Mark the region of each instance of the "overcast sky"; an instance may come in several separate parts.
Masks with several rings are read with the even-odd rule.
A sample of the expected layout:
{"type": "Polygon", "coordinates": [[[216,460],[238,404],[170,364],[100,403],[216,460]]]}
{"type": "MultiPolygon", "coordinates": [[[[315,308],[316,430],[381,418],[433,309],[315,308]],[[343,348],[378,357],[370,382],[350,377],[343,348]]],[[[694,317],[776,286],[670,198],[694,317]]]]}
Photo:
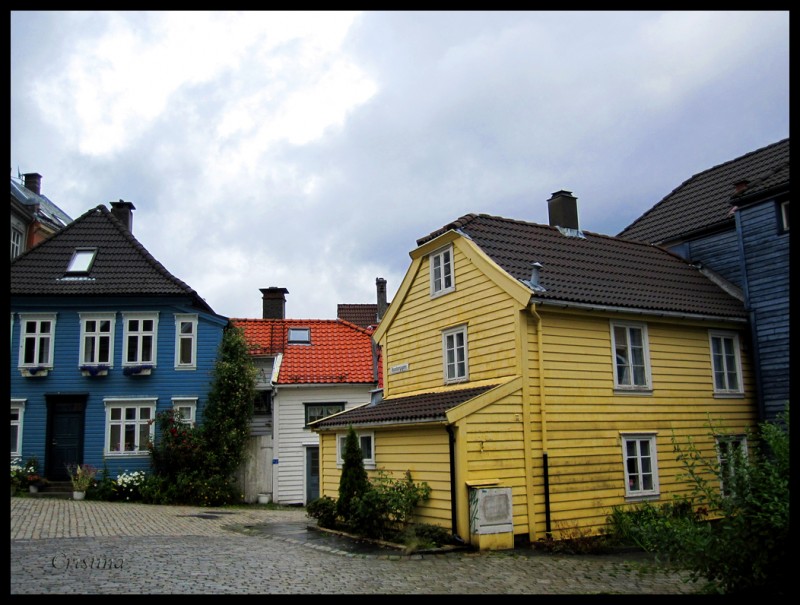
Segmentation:
{"type": "Polygon", "coordinates": [[[547,198],[562,188],[577,196],[581,229],[613,236],[694,174],[789,136],[789,12],[336,12],[11,12],[10,176],[32,172],[42,174],[42,192],[74,219],[97,206],[121,199],[134,203],[133,235],[172,273],[193,288],[222,316],[261,317],[261,287],[287,287],[286,316],[293,319],[335,318],[338,303],[375,303],[375,278],[385,277],[390,301],[403,279],[418,239],[469,212],[548,224],[547,198]]]}

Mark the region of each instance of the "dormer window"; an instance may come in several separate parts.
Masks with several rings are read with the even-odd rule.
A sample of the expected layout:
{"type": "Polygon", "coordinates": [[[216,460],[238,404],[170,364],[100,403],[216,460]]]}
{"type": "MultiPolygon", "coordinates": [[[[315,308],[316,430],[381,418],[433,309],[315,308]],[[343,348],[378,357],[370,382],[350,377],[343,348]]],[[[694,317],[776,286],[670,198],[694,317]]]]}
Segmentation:
{"type": "Polygon", "coordinates": [[[291,344],[310,344],[310,328],[288,328],[288,342],[291,344]]]}
{"type": "Polygon", "coordinates": [[[67,274],[84,274],[89,272],[93,264],[97,252],[97,248],[79,248],[75,250],[67,268],[67,274]]]}

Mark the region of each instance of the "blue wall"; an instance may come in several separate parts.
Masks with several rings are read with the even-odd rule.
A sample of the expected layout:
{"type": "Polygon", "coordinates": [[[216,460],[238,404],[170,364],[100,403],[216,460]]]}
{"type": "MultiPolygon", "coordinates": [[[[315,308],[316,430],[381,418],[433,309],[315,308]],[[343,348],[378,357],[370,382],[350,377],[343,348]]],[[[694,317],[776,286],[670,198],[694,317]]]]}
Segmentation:
{"type": "Polygon", "coordinates": [[[157,412],[172,409],[172,396],[197,397],[197,420],[202,423],[202,411],[206,403],[223,329],[227,322],[226,318],[198,311],[182,300],[133,298],[127,299],[59,299],[57,308],[43,299],[12,299],[13,320],[11,344],[10,399],[26,399],[23,420],[22,461],[35,455],[45,469],[47,415],[46,394],[88,394],[85,416],[83,462],[101,469],[106,467],[113,479],[122,471],[149,470],[150,456],[104,456],[106,411],[103,399],[108,396],[157,397],[157,412]],[[57,312],[53,369],[44,377],[22,377],[18,368],[20,335],[19,312],[57,312]],[[124,376],[122,366],[123,340],[124,329],[121,311],[159,311],[156,367],[149,376],[124,376]],[[113,367],[105,377],[83,377],[79,369],[80,337],[80,312],[117,312],[113,356],[113,367]],[[198,316],[196,369],[175,371],[174,366],[175,344],[175,328],[174,313],[194,313],[198,316]]]}

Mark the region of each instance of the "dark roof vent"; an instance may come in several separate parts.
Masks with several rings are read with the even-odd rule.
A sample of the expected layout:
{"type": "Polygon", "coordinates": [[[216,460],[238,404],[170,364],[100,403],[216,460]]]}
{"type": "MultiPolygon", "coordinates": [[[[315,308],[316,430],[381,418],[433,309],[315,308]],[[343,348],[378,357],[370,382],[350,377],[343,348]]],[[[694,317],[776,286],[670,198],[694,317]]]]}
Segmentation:
{"type": "Polygon", "coordinates": [[[284,288],[274,287],[259,289],[262,293],[262,315],[263,319],[285,319],[285,304],[286,300],[285,295],[288,294],[288,290],[284,288]]]}
{"type": "Polygon", "coordinates": [[[118,219],[128,231],[132,233],[132,211],[136,209],[132,202],[126,202],[121,199],[117,202],[110,202],[112,215],[118,219]]]}
{"type": "Polygon", "coordinates": [[[571,191],[561,190],[553,193],[548,201],[549,223],[551,226],[560,227],[567,229],[579,230],[577,207],[577,198],[572,195],[571,191]]]}
{"type": "Polygon", "coordinates": [[[23,175],[24,179],[24,186],[29,190],[38,195],[42,194],[41,193],[41,185],[42,175],[35,173],[28,173],[23,175]]]}

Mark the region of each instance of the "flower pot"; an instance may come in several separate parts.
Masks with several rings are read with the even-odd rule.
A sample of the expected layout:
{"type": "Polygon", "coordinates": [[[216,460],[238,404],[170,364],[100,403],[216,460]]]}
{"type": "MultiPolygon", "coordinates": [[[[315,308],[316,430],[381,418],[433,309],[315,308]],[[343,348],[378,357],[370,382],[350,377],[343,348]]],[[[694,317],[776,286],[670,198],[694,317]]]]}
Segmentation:
{"type": "Polygon", "coordinates": [[[29,492],[32,493],[38,493],[38,486],[34,485],[29,485],[29,492]]]}
{"type": "Polygon", "coordinates": [[[73,490],[72,495],[73,500],[83,500],[85,497],[85,492],[83,491],[74,491],[73,490]]]}
{"type": "Polygon", "coordinates": [[[269,504],[271,501],[271,496],[270,494],[260,493],[262,494],[258,494],[258,503],[261,504],[269,504]]]}

